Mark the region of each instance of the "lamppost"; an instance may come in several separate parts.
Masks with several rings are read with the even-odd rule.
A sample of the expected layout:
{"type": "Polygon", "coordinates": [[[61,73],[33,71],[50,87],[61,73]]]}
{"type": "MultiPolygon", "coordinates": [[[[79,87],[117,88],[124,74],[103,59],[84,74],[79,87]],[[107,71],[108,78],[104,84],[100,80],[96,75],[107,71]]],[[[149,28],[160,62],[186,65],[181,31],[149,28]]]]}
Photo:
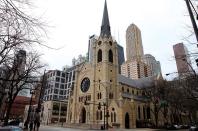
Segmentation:
{"type": "Polygon", "coordinates": [[[28,126],[30,118],[30,114],[32,110],[31,106],[32,104],[32,99],[34,92],[33,88],[32,90],[31,88],[30,91],[31,96],[29,105],[27,118],[24,125],[25,125],[25,129],[28,129],[28,126]]]}
{"type": "MultiPolygon", "coordinates": [[[[97,104],[89,102],[88,103],[85,99],[84,104],[84,105],[88,105],[93,104],[94,105],[98,105],[98,109],[100,110],[103,105],[104,111],[104,122],[103,126],[104,128],[102,129],[106,130],[104,129],[108,129],[108,126],[106,126],[105,116],[106,117],[108,117],[108,113],[105,111],[109,110],[107,109],[107,105],[104,101],[102,105],[100,102],[97,104]],[[105,114],[106,112],[106,116],[105,114]]],[[[108,124],[108,122],[106,123],[108,124]]],[[[107,119],[107,121],[108,121],[108,120],[107,119]]]]}
{"type": "Polygon", "coordinates": [[[103,105],[101,105],[99,102],[100,105],[99,106],[103,106],[104,108],[104,129],[108,129],[108,119],[109,115],[108,104],[109,90],[108,87],[103,84],[105,83],[110,85],[109,88],[111,85],[111,84],[107,82],[101,83],[103,82],[97,81],[99,82],[95,81],[93,81],[100,84],[98,85],[101,85],[105,88],[106,92],[106,98],[104,103],[103,101],[103,105]]]}
{"type": "MultiPolygon", "coordinates": [[[[109,117],[108,102],[109,101],[109,90],[107,86],[106,87],[103,85],[103,83],[98,83],[101,84],[103,87],[106,88],[106,103],[104,101],[103,106],[104,106],[104,119],[106,118],[106,126],[104,126],[104,129],[107,129],[108,130],[108,117],[109,117]],[[106,108],[106,111],[105,108],[106,108]],[[105,113],[106,113],[106,116],[105,113]],[[107,127],[105,128],[105,127],[107,127]]],[[[110,85],[109,88],[111,87],[110,83],[106,83],[110,85]]],[[[105,120],[104,120],[105,121],[105,120]]]]}

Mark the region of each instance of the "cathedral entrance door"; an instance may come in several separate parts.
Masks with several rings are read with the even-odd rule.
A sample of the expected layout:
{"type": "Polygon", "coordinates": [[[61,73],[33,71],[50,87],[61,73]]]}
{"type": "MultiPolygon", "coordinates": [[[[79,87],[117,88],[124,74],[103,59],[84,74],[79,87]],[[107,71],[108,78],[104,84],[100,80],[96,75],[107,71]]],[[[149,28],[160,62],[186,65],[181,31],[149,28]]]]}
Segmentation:
{"type": "Polygon", "coordinates": [[[125,128],[128,129],[129,129],[129,125],[130,121],[129,120],[129,116],[128,111],[125,115],[125,128]]]}
{"type": "Polygon", "coordinates": [[[86,111],[84,107],[83,107],[81,111],[81,116],[80,119],[81,117],[80,123],[86,123],[86,111]]]}

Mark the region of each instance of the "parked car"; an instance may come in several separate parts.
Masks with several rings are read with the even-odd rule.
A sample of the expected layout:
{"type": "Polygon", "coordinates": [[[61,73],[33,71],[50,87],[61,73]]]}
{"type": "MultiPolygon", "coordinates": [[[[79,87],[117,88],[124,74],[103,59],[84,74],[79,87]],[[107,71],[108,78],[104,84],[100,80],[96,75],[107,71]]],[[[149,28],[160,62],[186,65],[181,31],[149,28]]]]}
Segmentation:
{"type": "Polygon", "coordinates": [[[189,131],[198,131],[198,126],[194,125],[192,125],[191,127],[190,125],[189,131]]]}
{"type": "Polygon", "coordinates": [[[25,123],[21,122],[19,123],[19,127],[23,129],[24,128],[24,124],[25,123]]]}
{"type": "Polygon", "coordinates": [[[174,130],[181,129],[181,125],[173,124],[172,125],[168,125],[167,124],[166,129],[170,130],[174,130]]]}
{"type": "Polygon", "coordinates": [[[181,129],[182,125],[176,125],[178,124],[174,125],[176,128],[177,129],[181,129]]]}
{"type": "Polygon", "coordinates": [[[168,125],[167,124],[166,129],[171,130],[175,130],[178,129],[174,126],[176,125],[168,125]]]}
{"type": "Polygon", "coordinates": [[[19,126],[20,122],[20,120],[12,120],[8,122],[8,125],[13,126],[19,126]]]}
{"type": "Polygon", "coordinates": [[[184,125],[181,125],[181,129],[189,129],[190,127],[190,125],[186,125],[188,124],[184,125]]]}
{"type": "Polygon", "coordinates": [[[19,127],[15,126],[6,126],[4,127],[0,127],[0,131],[21,131],[23,130],[19,127]]]}

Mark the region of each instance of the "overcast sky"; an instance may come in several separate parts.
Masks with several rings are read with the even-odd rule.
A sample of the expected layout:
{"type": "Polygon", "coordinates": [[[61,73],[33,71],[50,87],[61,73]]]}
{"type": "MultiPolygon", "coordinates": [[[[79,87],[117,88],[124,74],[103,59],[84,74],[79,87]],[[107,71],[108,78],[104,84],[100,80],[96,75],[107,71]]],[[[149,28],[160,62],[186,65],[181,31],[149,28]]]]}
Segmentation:
{"type": "MultiPolygon", "coordinates": [[[[180,42],[184,42],[189,47],[191,51],[198,50],[195,45],[191,45],[182,40],[189,33],[186,27],[186,24],[191,25],[190,21],[184,0],[107,0],[107,5],[108,9],[112,35],[117,40],[119,44],[123,46],[125,52],[125,33],[128,26],[132,23],[136,24],[140,28],[142,35],[143,46],[145,54],[152,54],[156,59],[160,61],[163,75],[167,73],[176,72],[176,64],[173,57],[173,45],[180,42]]],[[[42,17],[50,27],[47,29],[48,33],[48,37],[44,43],[54,48],[64,47],[59,50],[51,50],[46,48],[42,48],[43,58],[44,61],[49,64],[49,69],[61,69],[65,65],[71,65],[73,57],[76,57],[80,54],[86,54],[88,47],[88,37],[94,34],[99,35],[103,12],[104,4],[104,0],[37,0],[33,2],[36,7],[35,11],[36,11],[38,15],[42,17]]]]}

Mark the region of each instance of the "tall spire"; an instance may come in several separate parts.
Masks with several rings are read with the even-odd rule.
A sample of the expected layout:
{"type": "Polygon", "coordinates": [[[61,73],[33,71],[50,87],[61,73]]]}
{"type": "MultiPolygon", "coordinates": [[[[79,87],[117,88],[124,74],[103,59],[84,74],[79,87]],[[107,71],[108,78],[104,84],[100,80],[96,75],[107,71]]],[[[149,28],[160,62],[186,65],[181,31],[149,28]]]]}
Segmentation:
{"type": "Polygon", "coordinates": [[[104,11],[103,12],[103,16],[101,28],[101,32],[100,35],[101,37],[106,36],[108,37],[111,36],[110,26],[108,14],[107,5],[106,0],[105,0],[104,11]]]}

